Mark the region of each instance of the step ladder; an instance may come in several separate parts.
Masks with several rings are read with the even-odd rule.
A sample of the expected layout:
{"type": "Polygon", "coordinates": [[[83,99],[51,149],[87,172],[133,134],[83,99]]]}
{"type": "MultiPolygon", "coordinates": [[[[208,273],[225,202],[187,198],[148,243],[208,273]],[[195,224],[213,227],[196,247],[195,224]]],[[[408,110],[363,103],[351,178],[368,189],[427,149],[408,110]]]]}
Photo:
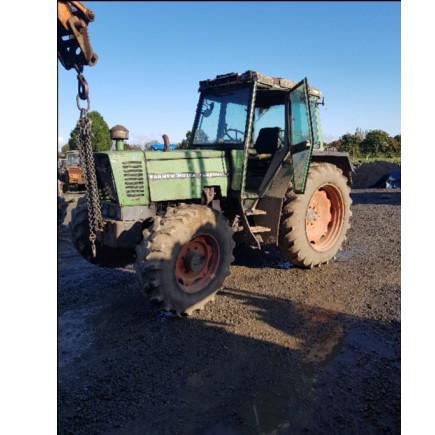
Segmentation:
{"type": "Polygon", "coordinates": [[[258,209],[250,209],[252,210],[247,210],[246,213],[247,216],[253,216],[266,215],[267,213],[266,211],[258,209]]]}
{"type": "MultiPolygon", "coordinates": [[[[260,209],[252,208],[248,210],[244,210],[244,214],[242,215],[242,219],[241,223],[242,225],[241,230],[247,233],[251,240],[253,244],[255,244],[258,249],[262,248],[261,247],[260,243],[264,242],[260,234],[270,232],[271,228],[265,226],[255,225],[251,225],[248,220],[248,217],[262,216],[267,215],[267,212],[260,209]]],[[[243,211],[243,204],[241,204],[242,209],[243,211]]]]}

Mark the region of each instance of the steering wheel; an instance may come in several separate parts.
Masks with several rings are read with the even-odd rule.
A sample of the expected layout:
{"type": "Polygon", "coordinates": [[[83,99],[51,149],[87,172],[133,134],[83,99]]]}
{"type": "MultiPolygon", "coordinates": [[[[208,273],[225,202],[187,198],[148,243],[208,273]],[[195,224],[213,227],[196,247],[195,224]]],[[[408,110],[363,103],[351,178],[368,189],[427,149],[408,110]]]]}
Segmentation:
{"type": "Polygon", "coordinates": [[[231,128],[227,129],[226,127],[224,135],[228,137],[230,141],[238,142],[238,135],[240,134],[242,137],[243,139],[244,133],[244,132],[234,128],[231,128]],[[229,133],[229,132],[233,132],[235,133],[235,137],[232,137],[229,133]]]}

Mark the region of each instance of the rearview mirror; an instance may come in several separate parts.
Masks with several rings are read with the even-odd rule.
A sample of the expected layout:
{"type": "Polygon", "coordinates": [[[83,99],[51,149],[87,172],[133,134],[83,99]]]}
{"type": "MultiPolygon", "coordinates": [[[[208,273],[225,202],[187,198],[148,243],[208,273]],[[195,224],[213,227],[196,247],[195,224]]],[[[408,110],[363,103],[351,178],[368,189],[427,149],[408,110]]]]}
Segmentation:
{"type": "Polygon", "coordinates": [[[212,102],[206,109],[201,112],[201,114],[205,117],[209,117],[213,111],[214,107],[214,102],[212,102]]]}

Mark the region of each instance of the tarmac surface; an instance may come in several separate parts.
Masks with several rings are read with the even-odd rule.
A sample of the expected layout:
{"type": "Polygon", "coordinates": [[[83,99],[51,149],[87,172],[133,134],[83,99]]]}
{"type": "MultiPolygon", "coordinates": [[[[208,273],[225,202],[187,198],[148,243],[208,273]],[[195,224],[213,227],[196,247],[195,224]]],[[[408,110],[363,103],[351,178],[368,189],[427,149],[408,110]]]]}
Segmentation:
{"type": "Polygon", "coordinates": [[[90,265],[73,250],[65,224],[59,233],[58,258],[58,276],[59,434],[179,434],[228,435],[251,434],[400,434],[400,190],[354,190],[352,227],[345,245],[334,263],[311,270],[299,270],[283,260],[274,248],[264,252],[239,248],[230,275],[213,303],[188,318],[169,317],[150,304],[138,289],[133,268],[105,269],[90,265]]]}

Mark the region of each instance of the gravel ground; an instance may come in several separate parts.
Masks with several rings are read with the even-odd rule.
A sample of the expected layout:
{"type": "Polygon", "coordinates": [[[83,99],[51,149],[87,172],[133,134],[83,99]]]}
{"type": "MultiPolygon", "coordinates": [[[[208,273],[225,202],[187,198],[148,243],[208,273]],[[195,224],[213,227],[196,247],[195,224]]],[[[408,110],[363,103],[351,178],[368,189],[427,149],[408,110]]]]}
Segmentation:
{"type": "Polygon", "coordinates": [[[239,251],[224,288],[205,310],[187,319],[172,318],[162,315],[137,289],[134,272],[131,268],[113,270],[94,267],[79,257],[72,248],[66,226],[59,233],[58,300],[59,342],[59,434],[186,434],[223,435],[252,434],[359,434],[400,433],[400,191],[362,190],[353,192],[353,219],[348,241],[335,262],[319,269],[299,270],[283,261],[274,249],[264,253],[244,249],[239,251]]]}

